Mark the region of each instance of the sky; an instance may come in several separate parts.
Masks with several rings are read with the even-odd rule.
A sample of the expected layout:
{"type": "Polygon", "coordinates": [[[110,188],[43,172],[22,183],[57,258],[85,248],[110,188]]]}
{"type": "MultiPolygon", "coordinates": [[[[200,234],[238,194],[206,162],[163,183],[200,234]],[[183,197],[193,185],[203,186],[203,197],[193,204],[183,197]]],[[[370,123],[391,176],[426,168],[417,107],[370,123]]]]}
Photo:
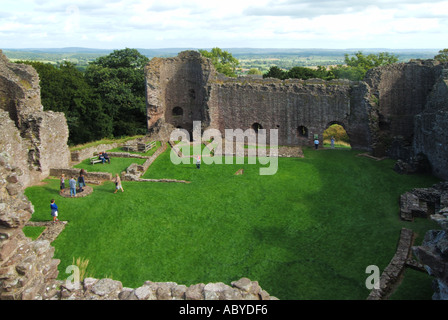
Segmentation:
{"type": "Polygon", "coordinates": [[[148,49],[165,48],[318,48],[344,49],[351,48],[442,49],[448,47],[448,1],[430,0],[384,0],[374,1],[352,0],[228,0],[224,1],[202,0],[179,1],[175,0],[154,1],[150,0],[51,0],[2,0],[0,7],[0,48],[53,48],[76,47],[107,49],[140,48],[148,49]]]}

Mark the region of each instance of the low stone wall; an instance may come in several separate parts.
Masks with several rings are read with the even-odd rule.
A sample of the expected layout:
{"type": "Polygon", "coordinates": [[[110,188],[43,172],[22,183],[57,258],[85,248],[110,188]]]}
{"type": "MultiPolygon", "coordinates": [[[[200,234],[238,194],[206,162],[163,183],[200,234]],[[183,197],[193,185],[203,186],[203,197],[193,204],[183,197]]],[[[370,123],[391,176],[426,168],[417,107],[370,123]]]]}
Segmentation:
{"type": "MultiPolygon", "coordinates": [[[[137,181],[141,180],[140,178],[148,169],[151,165],[167,148],[167,144],[163,142],[160,148],[150,157],[146,160],[144,164],[140,165],[136,164],[131,164],[133,165],[129,166],[125,174],[121,177],[123,181],[137,181]]],[[[148,157],[144,157],[142,158],[146,158],[148,157]]]]}
{"type": "MultiPolygon", "coordinates": [[[[85,178],[86,182],[93,181],[109,181],[113,178],[111,173],[99,172],[90,172],[86,171],[85,178]]],[[[61,177],[62,174],[64,174],[67,180],[71,177],[75,177],[77,179],[80,173],[80,169],[50,169],[50,176],[57,177],[61,177]]],[[[66,185],[68,185],[67,182],[66,185]]]]}
{"type": "Polygon", "coordinates": [[[123,287],[121,282],[106,278],[102,279],[87,278],[77,287],[71,283],[60,282],[61,290],[52,299],[71,300],[279,300],[270,295],[260,287],[257,281],[252,281],[246,278],[232,282],[230,286],[221,282],[205,284],[202,283],[190,286],[180,285],[174,282],[155,282],[147,281],[140,287],[135,289],[123,287]]]}
{"type": "Polygon", "coordinates": [[[380,289],[373,289],[366,300],[385,300],[392,293],[395,286],[399,281],[406,267],[411,254],[411,248],[413,244],[414,238],[413,231],[405,228],[401,230],[400,238],[395,255],[390,262],[381,275],[380,280],[380,289]]]}
{"type": "MultiPolygon", "coordinates": [[[[77,163],[89,158],[92,157],[100,152],[104,152],[108,150],[114,149],[122,146],[124,144],[122,143],[113,143],[109,144],[101,144],[96,146],[85,148],[81,150],[72,151],[71,154],[71,161],[77,163]]],[[[138,157],[138,155],[131,155],[128,153],[122,153],[129,156],[123,156],[126,157],[138,157]]],[[[140,138],[126,142],[128,143],[134,141],[138,141],[142,139],[140,138]]],[[[117,153],[109,153],[109,155],[114,154],[119,154],[117,153]]]]}

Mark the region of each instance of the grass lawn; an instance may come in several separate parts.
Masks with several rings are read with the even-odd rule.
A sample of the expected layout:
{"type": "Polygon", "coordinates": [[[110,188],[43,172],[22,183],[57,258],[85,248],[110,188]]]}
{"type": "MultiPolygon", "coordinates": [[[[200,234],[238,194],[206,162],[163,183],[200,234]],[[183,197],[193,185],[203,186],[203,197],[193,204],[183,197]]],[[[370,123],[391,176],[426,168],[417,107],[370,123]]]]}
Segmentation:
{"type": "MultiPolygon", "coordinates": [[[[192,164],[172,165],[169,149],[155,161],[144,177],[189,180],[191,184],[123,182],[124,193],[113,194],[114,185],[111,181],[94,187],[94,193],[87,198],[69,199],[58,197],[58,180],[47,179],[47,185],[28,188],[26,194],[35,206],[33,221],[50,220],[49,200],[55,197],[60,210],[60,219],[69,222],[61,235],[52,243],[56,249],[55,258],[60,259],[60,279],[66,278],[65,269],[75,259],[81,257],[90,260],[88,271],[96,278],[110,277],[121,281],[124,286],[137,288],[147,281],[172,281],[189,286],[196,283],[223,282],[227,284],[244,276],[258,281],[263,289],[281,299],[365,299],[370,292],[365,287],[367,265],[377,265],[382,272],[394,255],[402,226],[413,229],[421,240],[428,229],[440,227],[429,220],[418,219],[412,223],[399,220],[399,195],[416,187],[427,187],[439,181],[433,177],[417,175],[399,175],[392,170],[395,161],[387,160],[378,162],[364,157],[356,157],[357,151],[304,149],[305,158],[280,158],[278,173],[272,176],[259,176],[259,165],[238,164],[228,165],[202,165],[199,170],[192,164]],[[238,169],[244,169],[244,175],[233,175],[238,169]]],[[[413,277],[414,287],[427,286],[430,280],[426,277],[413,277]]],[[[396,292],[395,299],[409,299],[409,292],[396,292]]]]}

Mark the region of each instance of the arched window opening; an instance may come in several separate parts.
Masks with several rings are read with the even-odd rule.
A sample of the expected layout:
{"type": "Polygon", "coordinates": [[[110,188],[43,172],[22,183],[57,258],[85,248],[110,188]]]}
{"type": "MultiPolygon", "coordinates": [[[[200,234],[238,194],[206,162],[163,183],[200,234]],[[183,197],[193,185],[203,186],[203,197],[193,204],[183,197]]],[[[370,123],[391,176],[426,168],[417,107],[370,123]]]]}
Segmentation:
{"type": "Polygon", "coordinates": [[[180,107],[175,107],[172,111],[172,115],[175,116],[182,116],[183,114],[183,109],[180,107]]]}
{"type": "Polygon", "coordinates": [[[297,130],[297,133],[298,137],[308,138],[309,134],[308,132],[308,128],[304,126],[299,126],[297,130]]]}
{"type": "Polygon", "coordinates": [[[333,148],[351,148],[350,140],[348,135],[346,131],[342,125],[336,124],[332,124],[323,132],[324,147],[333,148]]]}

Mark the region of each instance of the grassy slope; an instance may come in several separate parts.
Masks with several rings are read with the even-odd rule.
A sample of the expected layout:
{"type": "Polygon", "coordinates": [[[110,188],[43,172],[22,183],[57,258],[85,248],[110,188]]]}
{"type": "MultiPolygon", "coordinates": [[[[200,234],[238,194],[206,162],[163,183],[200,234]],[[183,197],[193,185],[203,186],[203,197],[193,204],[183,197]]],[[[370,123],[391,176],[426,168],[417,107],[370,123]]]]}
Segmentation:
{"type": "MultiPolygon", "coordinates": [[[[271,294],[282,299],[365,299],[369,292],[365,287],[366,267],[373,264],[383,270],[394,254],[401,227],[408,227],[423,235],[425,230],[435,226],[431,221],[419,220],[413,223],[401,222],[398,216],[398,196],[412,188],[428,186],[436,182],[433,177],[397,175],[392,169],[393,161],[377,162],[367,158],[355,157],[356,151],[316,150],[305,150],[305,159],[289,158],[279,159],[279,172],[273,176],[260,176],[256,165],[203,165],[198,171],[193,164],[173,166],[169,160],[169,152],[165,152],[150,168],[145,178],[172,178],[190,180],[192,184],[173,184],[124,182],[125,193],[113,194],[114,184],[110,183],[94,187],[95,192],[86,199],[65,199],[57,197],[61,219],[70,221],[65,230],[53,244],[56,248],[55,258],[61,259],[60,277],[65,278],[64,270],[77,256],[90,259],[89,271],[99,278],[109,276],[121,281],[127,287],[139,287],[146,281],[173,281],[185,285],[221,281],[227,284],[242,277],[259,281],[260,285],[271,294]],[[245,168],[242,176],[233,175],[239,168],[245,168]]],[[[28,188],[26,193],[37,209],[32,220],[50,220],[49,200],[57,194],[58,184],[57,180],[49,180],[46,186],[28,188]]]]}

